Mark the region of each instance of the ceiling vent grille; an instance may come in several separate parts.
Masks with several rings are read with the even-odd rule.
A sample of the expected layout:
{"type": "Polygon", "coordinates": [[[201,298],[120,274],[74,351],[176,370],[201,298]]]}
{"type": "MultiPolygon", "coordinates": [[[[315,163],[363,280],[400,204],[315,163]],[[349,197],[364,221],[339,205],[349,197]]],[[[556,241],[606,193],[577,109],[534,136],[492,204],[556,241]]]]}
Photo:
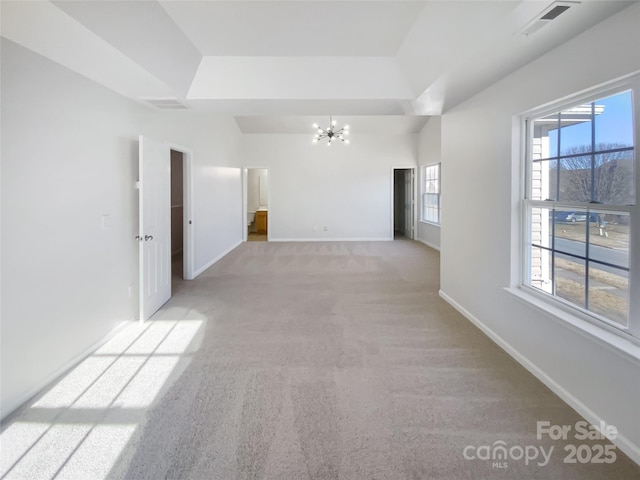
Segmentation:
{"type": "Polygon", "coordinates": [[[554,19],[565,11],[569,9],[571,7],[568,5],[555,5],[555,6],[540,18],[540,20],[552,20],[554,19]]]}
{"type": "Polygon", "coordinates": [[[580,1],[556,1],[552,3],[539,14],[522,29],[521,34],[528,36],[536,32],[553,20],[572,7],[578,5],[580,1]]]}
{"type": "Polygon", "coordinates": [[[141,98],[141,100],[157,108],[162,109],[187,109],[188,106],[179,101],[177,98],[168,97],[162,98],[154,98],[144,97],[146,98],[141,98]]]}

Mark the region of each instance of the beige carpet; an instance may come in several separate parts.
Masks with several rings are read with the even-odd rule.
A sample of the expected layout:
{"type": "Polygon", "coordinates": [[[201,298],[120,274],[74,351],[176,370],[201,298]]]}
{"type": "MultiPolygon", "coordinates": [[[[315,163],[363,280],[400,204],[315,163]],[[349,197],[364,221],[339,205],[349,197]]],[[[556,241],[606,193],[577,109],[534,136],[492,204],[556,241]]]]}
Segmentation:
{"type": "MultiPolygon", "coordinates": [[[[88,474],[71,456],[51,472],[79,471],[88,478],[229,480],[234,479],[316,480],[345,479],[640,479],[640,468],[615,449],[616,461],[610,464],[564,464],[566,444],[585,442],[537,440],[535,422],[547,420],[552,424],[573,425],[581,418],[438,296],[439,254],[416,242],[401,240],[393,242],[288,243],[245,242],[194,281],[174,283],[174,297],[145,329],[158,337],[139,371],[151,363],[170,358],[169,336],[199,318],[202,326],[152,403],[144,408],[130,408],[124,399],[131,379],[93,424],[137,424],[114,460],[88,474]],[[509,458],[501,461],[476,458],[498,445],[507,446],[509,458]],[[519,452],[539,455],[526,464],[519,452]],[[544,465],[540,448],[550,452],[549,461],[544,465]]],[[[139,336],[127,343],[117,361],[144,354],[139,336]]],[[[23,422],[39,414],[35,406],[21,413],[23,422]]],[[[100,466],[100,447],[85,455],[100,466]]],[[[589,452],[599,447],[607,442],[589,442],[589,452]]],[[[6,478],[22,470],[19,461],[6,478]]],[[[73,452],[82,455],[82,443],[73,452]]]]}

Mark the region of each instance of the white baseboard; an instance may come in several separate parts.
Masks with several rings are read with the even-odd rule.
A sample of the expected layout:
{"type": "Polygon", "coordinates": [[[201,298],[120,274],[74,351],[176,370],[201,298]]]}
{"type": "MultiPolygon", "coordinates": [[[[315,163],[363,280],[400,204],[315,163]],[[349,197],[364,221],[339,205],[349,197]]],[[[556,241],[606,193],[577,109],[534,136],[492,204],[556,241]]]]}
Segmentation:
{"type": "Polygon", "coordinates": [[[416,238],[416,240],[424,244],[429,247],[434,249],[438,251],[440,251],[440,247],[430,242],[424,240],[420,238],[416,238]]]}
{"type": "Polygon", "coordinates": [[[194,279],[213,265],[241,244],[244,243],[244,240],[240,240],[234,244],[226,250],[217,256],[202,267],[195,271],[193,275],[192,279],[194,279]]]}
{"type": "Polygon", "coordinates": [[[132,319],[121,322],[104,337],[74,357],[34,386],[30,389],[11,401],[8,405],[3,405],[1,420],[4,420],[12,414],[64,374],[72,369],[119,333],[126,327],[138,322],[132,319]]]}
{"type": "MultiPolygon", "coordinates": [[[[478,328],[507,353],[531,373],[565,402],[589,422],[593,425],[599,425],[603,419],[588,407],[570,392],[550,377],[526,357],[514,348],[500,336],[477,318],[444,292],[439,289],[439,295],[442,298],[478,328]]],[[[640,447],[628,439],[625,435],[620,433],[620,426],[618,426],[618,435],[612,442],[623,452],[635,462],[640,464],[640,447]]]]}
{"type": "Polygon", "coordinates": [[[374,242],[387,241],[391,241],[394,239],[389,237],[379,238],[333,238],[327,237],[329,238],[269,238],[269,242],[365,242],[370,241],[374,242]]]}

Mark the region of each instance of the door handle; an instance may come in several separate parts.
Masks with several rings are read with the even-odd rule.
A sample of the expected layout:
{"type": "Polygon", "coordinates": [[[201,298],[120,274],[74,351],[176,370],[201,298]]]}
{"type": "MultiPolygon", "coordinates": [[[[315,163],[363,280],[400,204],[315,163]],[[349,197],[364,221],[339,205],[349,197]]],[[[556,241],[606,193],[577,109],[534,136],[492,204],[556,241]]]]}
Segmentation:
{"type": "Polygon", "coordinates": [[[153,236],[147,235],[145,235],[144,240],[146,241],[153,240],[153,236]]]}

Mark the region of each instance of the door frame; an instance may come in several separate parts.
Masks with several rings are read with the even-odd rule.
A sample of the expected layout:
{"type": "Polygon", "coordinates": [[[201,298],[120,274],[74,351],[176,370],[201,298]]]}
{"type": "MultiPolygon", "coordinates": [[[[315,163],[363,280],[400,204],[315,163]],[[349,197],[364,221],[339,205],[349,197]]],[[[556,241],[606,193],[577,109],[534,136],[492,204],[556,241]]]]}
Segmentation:
{"type": "Polygon", "coordinates": [[[418,181],[417,172],[417,166],[413,165],[409,165],[407,166],[392,166],[390,174],[390,239],[394,240],[395,194],[395,186],[394,179],[396,170],[411,170],[413,175],[412,209],[412,238],[414,241],[417,234],[417,210],[416,205],[418,181]]]}
{"type": "Polygon", "coordinates": [[[271,185],[271,181],[270,168],[265,166],[242,166],[242,221],[243,235],[242,237],[244,242],[248,241],[247,209],[248,199],[248,170],[253,169],[265,169],[268,173],[267,177],[268,179],[268,209],[269,207],[267,218],[267,241],[270,241],[271,237],[271,213],[272,209],[271,204],[271,194],[272,190],[271,185]]]}
{"type": "Polygon", "coordinates": [[[167,142],[169,149],[169,153],[173,150],[182,154],[183,158],[183,261],[183,278],[186,280],[194,280],[194,246],[193,223],[193,154],[192,150],[177,144],[167,142]]]}

